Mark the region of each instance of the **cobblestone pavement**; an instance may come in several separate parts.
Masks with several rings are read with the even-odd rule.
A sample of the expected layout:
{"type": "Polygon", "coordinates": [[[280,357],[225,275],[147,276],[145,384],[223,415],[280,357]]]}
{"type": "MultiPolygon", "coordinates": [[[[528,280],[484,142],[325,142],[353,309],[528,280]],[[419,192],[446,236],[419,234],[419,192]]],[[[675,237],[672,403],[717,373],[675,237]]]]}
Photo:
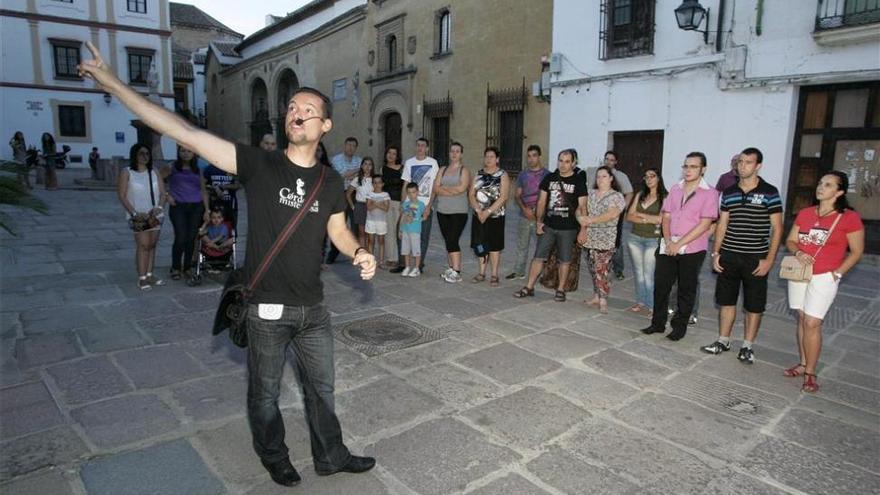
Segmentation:
{"type": "MultiPolygon", "coordinates": [[[[783,284],[774,279],[753,366],[738,363],[733,352],[711,357],[697,350],[716,336],[712,274],[703,273],[700,320],[680,343],[638,333],[648,320],[625,311],[632,298],[632,279],[614,283],[611,314],[601,315],[580,303],[591,291],[585,269],[580,290],[559,304],[546,289],[524,302],[510,296],[521,284],[503,280],[500,289],[470,283],[446,284],[437,277],[443,262],[441,239],[433,238],[425,276],[409,280],[381,271],[372,283],[361,282],[352,268],[341,261],[325,274],[325,300],[337,328],[337,407],[351,450],[377,456],[377,468],[366,474],[317,478],[312,468],[298,390],[290,368],[286,370],[282,401],[292,457],[305,482],[290,490],[273,484],[252,451],[245,415],[244,353],[209,332],[220,287],[212,280],[195,289],[176,281],[145,294],[135,287],[133,244],[113,192],[64,189],[55,193],[35,192],[52,206],[49,216],[11,210],[21,237],[0,234],[0,283],[0,493],[18,494],[368,494],[753,493],[863,494],[880,492],[880,270],[872,259],[846,277],[827,323],[818,395],[801,394],[799,380],[782,377],[782,368],[796,363],[793,317],[787,311],[783,284]]],[[[170,263],[171,228],[163,227],[157,270],[164,275],[170,263]]],[[[511,221],[503,264],[509,268],[515,243],[511,221]]],[[[465,274],[474,274],[474,259],[466,252],[465,274]]],[[[66,184],[75,171],[61,171],[66,184]]]]}

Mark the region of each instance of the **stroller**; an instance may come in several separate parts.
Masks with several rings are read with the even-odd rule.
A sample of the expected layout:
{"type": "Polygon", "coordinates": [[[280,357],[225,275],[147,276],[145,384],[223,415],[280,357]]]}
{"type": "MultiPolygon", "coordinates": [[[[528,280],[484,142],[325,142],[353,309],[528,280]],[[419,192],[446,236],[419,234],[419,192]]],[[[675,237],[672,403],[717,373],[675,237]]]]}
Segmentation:
{"type": "Polygon", "coordinates": [[[231,244],[228,250],[217,250],[207,245],[202,239],[205,231],[201,228],[196,241],[195,258],[194,269],[191,277],[185,282],[190,286],[196,286],[201,285],[205,273],[212,274],[235,269],[237,265],[237,237],[231,221],[225,219],[223,223],[227,228],[230,234],[231,244]]]}

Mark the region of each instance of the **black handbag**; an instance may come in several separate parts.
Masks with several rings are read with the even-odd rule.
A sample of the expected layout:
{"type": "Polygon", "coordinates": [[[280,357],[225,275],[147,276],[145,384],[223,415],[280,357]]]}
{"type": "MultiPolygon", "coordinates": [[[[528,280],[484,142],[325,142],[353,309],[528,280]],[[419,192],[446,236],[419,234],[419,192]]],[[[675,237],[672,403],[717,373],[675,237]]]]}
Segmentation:
{"type": "Polygon", "coordinates": [[[298,212],[294,215],[269,249],[249,282],[246,279],[243,269],[239,268],[232,271],[225,282],[219,305],[215,315],[212,335],[217,335],[228,329],[230,339],[236,346],[244,348],[248,346],[247,329],[247,321],[250,296],[269,267],[314,203],[318,193],[323,185],[327,167],[320,166],[320,173],[316,186],[309,195],[298,212]]]}

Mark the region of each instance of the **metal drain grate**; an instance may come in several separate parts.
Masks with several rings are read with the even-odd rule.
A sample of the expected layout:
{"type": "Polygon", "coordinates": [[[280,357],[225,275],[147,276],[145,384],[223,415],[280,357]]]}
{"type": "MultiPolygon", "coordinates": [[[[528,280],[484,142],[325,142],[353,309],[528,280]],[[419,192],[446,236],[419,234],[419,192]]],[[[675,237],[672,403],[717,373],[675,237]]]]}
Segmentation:
{"type": "Polygon", "coordinates": [[[335,327],[336,338],[349,347],[367,356],[372,357],[395,351],[438,340],[444,337],[446,333],[436,329],[432,329],[394,314],[389,313],[346,322],[335,327]]]}

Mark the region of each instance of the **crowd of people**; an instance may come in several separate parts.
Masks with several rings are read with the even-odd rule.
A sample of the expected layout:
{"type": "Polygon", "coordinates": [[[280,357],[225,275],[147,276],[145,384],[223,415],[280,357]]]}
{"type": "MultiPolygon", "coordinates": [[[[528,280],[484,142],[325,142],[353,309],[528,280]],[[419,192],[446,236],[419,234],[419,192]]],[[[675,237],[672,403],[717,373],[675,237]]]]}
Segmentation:
{"type": "MultiPolygon", "coordinates": [[[[576,149],[559,151],[555,171],[543,166],[541,147],[528,146],[526,166],[513,181],[499,166],[499,149],[490,146],[484,149],[481,168],[472,174],[463,164],[464,146],[454,141],[449,147],[449,163],[441,166],[428,154],[430,142],[422,137],[416,142],[416,154],[400,166],[397,147],[388,148],[384,165],[378,170],[370,157],[357,157],[357,139],[348,137],[344,151],[330,160],[333,167],[346,179],[352,228],[368,251],[386,260],[381,267],[405,277],[422,276],[434,210],[445,243],[447,265],[439,274],[449,284],[463,281],[460,239],[470,216],[471,248],[479,266],[471,281],[498,287],[509,201],[517,206],[516,251],[512,272],[503,278],[526,281],[513,295],[518,298],[533,297],[539,280],[554,290],[554,301],[563,302],[578,280],[581,257],[587,265],[594,293],[584,304],[606,314],[614,280],[625,280],[623,249],[630,251],[635,298],[628,310],[651,319],[643,334],[663,334],[672,341],[680,341],[697,321],[702,270],[707,256],[716,275],[714,300],[718,307],[718,339],[700,350],[716,355],[729,350],[741,291],[745,332],[737,358],[748,365],[755,361],[754,345],[767,302],[767,281],[783,239],[782,200],[777,188],[759,177],[764,157],[760,149],[749,147],[731,158],[730,170],[721,175],[714,187],[706,182],[707,158],[702,152],[688,153],[683,162],[681,180],[667,188],[657,167],[645,168],[639,181],[632,180],[618,166],[618,153],[609,149],[601,166],[580,169],[576,149]],[[379,235],[380,244],[368,239],[370,234],[379,235]]],[[[785,371],[786,376],[804,376],[804,391],[818,390],[815,374],[821,340],[821,323],[834,298],[838,281],[858,260],[864,249],[864,230],[859,217],[846,203],[847,175],[833,171],[822,177],[816,192],[816,205],[800,212],[784,245],[805,264],[813,266],[813,278],[808,282],[789,281],[789,306],[798,313],[799,363],[785,371]]]]}
{"type": "MultiPolygon", "coordinates": [[[[33,146],[29,147],[22,131],[16,131],[9,142],[12,152],[13,161],[21,166],[17,174],[18,181],[24,188],[29,190],[33,188],[30,181],[31,172],[35,170],[35,183],[44,185],[46,190],[55,190],[59,188],[57,169],[66,167],[67,155],[71,148],[65,144],[59,152],[54,138],[51,133],[46,132],[41,135],[39,149],[33,146]]],[[[97,147],[93,147],[89,155],[88,160],[94,175],[97,162],[100,157],[97,147]]]]}

